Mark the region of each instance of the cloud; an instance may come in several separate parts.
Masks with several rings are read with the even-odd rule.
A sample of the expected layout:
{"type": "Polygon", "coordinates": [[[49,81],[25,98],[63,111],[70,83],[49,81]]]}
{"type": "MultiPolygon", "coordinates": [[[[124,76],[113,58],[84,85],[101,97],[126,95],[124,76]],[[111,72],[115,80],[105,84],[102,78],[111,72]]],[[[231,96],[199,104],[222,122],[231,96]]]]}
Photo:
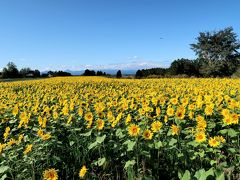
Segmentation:
{"type": "Polygon", "coordinates": [[[119,70],[117,69],[124,70],[132,70],[145,69],[159,67],[166,67],[166,65],[162,63],[153,61],[146,61],[140,60],[136,60],[134,61],[123,63],[116,63],[108,64],[96,65],[86,64],[74,66],[64,65],[59,66],[53,65],[55,66],[49,66],[43,69],[43,71],[56,70],[71,70],[76,71],[88,69],[97,70],[119,70]]]}

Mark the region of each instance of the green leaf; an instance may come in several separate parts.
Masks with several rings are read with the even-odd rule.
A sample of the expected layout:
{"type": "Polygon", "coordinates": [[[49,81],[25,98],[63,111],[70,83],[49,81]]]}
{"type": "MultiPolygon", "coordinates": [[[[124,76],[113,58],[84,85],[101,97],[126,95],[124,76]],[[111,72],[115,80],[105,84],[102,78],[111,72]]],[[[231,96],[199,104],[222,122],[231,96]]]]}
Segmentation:
{"type": "Polygon", "coordinates": [[[125,136],[120,128],[118,130],[117,128],[116,135],[117,137],[121,138],[125,137],[125,136]]]}
{"type": "Polygon", "coordinates": [[[92,132],[92,130],[91,130],[86,133],[80,134],[83,136],[90,136],[92,132]]]}
{"type": "Polygon", "coordinates": [[[217,175],[216,180],[225,180],[224,172],[220,173],[222,174],[217,175]]]}
{"type": "Polygon", "coordinates": [[[155,145],[155,149],[160,149],[158,148],[163,147],[163,145],[161,141],[157,141],[159,142],[155,142],[154,147],[155,145]]]}
{"type": "Polygon", "coordinates": [[[145,157],[150,158],[150,154],[149,151],[144,151],[144,150],[140,152],[141,155],[145,157]]]}
{"type": "Polygon", "coordinates": [[[128,167],[132,166],[137,162],[134,160],[130,160],[126,162],[124,168],[124,169],[128,169],[128,167]]]}
{"type": "Polygon", "coordinates": [[[7,176],[5,173],[0,179],[0,180],[4,180],[8,177],[7,176]]]}
{"type": "Polygon", "coordinates": [[[177,156],[179,158],[184,156],[184,154],[182,153],[178,153],[177,156]]]}
{"type": "Polygon", "coordinates": [[[96,140],[97,142],[101,144],[103,141],[104,143],[104,141],[106,137],[106,135],[102,135],[104,136],[97,137],[96,140]]]}
{"type": "Polygon", "coordinates": [[[106,161],[106,158],[104,156],[103,158],[99,158],[97,162],[98,166],[102,166],[106,161]]]}
{"type": "Polygon", "coordinates": [[[192,146],[195,147],[196,147],[200,144],[198,143],[197,142],[193,140],[193,141],[188,142],[187,144],[192,146]]]}
{"type": "Polygon", "coordinates": [[[123,143],[123,144],[127,145],[127,151],[132,151],[136,143],[135,141],[128,140],[123,143]]]}
{"type": "Polygon", "coordinates": [[[179,170],[178,172],[178,178],[181,179],[182,179],[182,174],[179,170]]]}
{"type": "Polygon", "coordinates": [[[226,129],[222,129],[224,130],[220,130],[219,133],[221,134],[225,134],[229,131],[226,129]]]}
{"type": "Polygon", "coordinates": [[[216,126],[217,125],[213,122],[209,122],[208,124],[208,128],[211,129],[215,128],[216,126]]]}
{"type": "Polygon", "coordinates": [[[74,141],[70,141],[69,145],[70,144],[71,147],[75,142],[74,141]]]}
{"type": "Polygon", "coordinates": [[[0,174],[5,172],[9,169],[11,169],[7,166],[1,166],[0,169],[0,174]]]}
{"type": "Polygon", "coordinates": [[[210,162],[211,166],[212,166],[218,162],[215,160],[211,160],[210,162]]]}
{"type": "Polygon", "coordinates": [[[199,152],[199,156],[203,158],[205,156],[205,152],[203,151],[201,152],[199,152]]]}
{"type": "Polygon", "coordinates": [[[173,138],[172,138],[169,143],[169,146],[173,146],[176,142],[177,144],[177,140],[173,138]]]}
{"type": "Polygon", "coordinates": [[[207,172],[206,170],[206,178],[209,176],[213,176],[214,178],[214,168],[210,168],[207,172]]]}
{"type": "Polygon", "coordinates": [[[186,170],[182,178],[180,179],[183,180],[190,180],[191,179],[191,175],[189,171],[187,170],[186,170]]]}
{"type": "Polygon", "coordinates": [[[199,169],[201,170],[196,171],[194,177],[198,178],[196,179],[201,179],[202,175],[205,174],[205,170],[203,169],[199,169]]]}
{"type": "Polygon", "coordinates": [[[230,128],[229,130],[228,128],[228,135],[231,137],[236,137],[238,134],[235,130],[230,128]]]}
{"type": "Polygon", "coordinates": [[[228,151],[232,152],[230,153],[235,153],[237,151],[233,148],[228,148],[228,151]]]}
{"type": "Polygon", "coordinates": [[[88,147],[89,151],[90,150],[98,145],[98,142],[96,140],[95,142],[90,144],[88,147]]]}

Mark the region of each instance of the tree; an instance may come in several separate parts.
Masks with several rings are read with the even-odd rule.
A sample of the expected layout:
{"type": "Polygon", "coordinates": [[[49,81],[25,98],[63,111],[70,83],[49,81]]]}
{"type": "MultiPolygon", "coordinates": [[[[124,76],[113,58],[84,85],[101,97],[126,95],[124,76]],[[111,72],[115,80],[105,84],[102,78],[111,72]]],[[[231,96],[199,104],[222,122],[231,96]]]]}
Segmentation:
{"type": "Polygon", "coordinates": [[[238,62],[237,57],[239,57],[239,54],[238,50],[240,47],[240,43],[238,39],[237,40],[237,36],[233,31],[233,27],[229,27],[222,30],[215,32],[200,32],[199,36],[195,39],[197,39],[197,43],[195,44],[191,44],[191,48],[198,56],[198,60],[201,64],[200,71],[204,76],[228,76],[232,74],[232,73],[236,71],[236,68],[239,64],[239,60],[238,62]]]}
{"type": "Polygon", "coordinates": [[[34,76],[36,77],[40,77],[41,76],[40,71],[36,69],[35,71],[34,69],[34,76]]]}
{"type": "Polygon", "coordinates": [[[118,78],[121,78],[122,76],[121,70],[118,70],[116,74],[117,79],[118,78]]]}
{"type": "Polygon", "coordinates": [[[169,71],[171,75],[175,75],[184,74],[190,76],[198,76],[199,74],[197,61],[195,61],[187,59],[182,58],[182,59],[175,60],[171,63],[171,67],[170,65],[169,71]]]}
{"type": "Polygon", "coordinates": [[[103,76],[103,72],[101,71],[97,71],[96,75],[99,76],[103,76]]]}
{"type": "Polygon", "coordinates": [[[2,78],[18,78],[19,76],[19,72],[16,65],[12,62],[9,62],[7,65],[7,67],[4,67],[2,73],[2,78]]]}
{"type": "Polygon", "coordinates": [[[26,68],[22,68],[19,72],[20,76],[22,77],[26,77],[26,75],[32,70],[28,67],[26,68]]]}
{"type": "Polygon", "coordinates": [[[86,69],[84,73],[83,72],[83,76],[95,76],[96,74],[94,70],[92,70],[86,69]]]}
{"type": "Polygon", "coordinates": [[[135,78],[139,78],[143,77],[143,74],[141,70],[137,70],[135,76],[135,78]]]}

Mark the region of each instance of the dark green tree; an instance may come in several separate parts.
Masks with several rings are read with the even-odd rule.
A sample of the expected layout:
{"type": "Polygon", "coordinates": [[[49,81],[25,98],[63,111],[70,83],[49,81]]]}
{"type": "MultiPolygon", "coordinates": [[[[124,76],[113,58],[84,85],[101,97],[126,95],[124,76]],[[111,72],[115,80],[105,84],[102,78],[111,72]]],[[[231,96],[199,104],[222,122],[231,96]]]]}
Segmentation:
{"type": "Polygon", "coordinates": [[[139,78],[143,77],[143,74],[141,70],[137,70],[135,76],[135,78],[139,78]]]}
{"type": "Polygon", "coordinates": [[[240,56],[239,55],[238,49],[240,48],[240,43],[237,37],[236,33],[233,32],[233,27],[229,27],[222,30],[215,32],[200,32],[199,36],[195,39],[197,39],[197,43],[193,44],[191,44],[191,48],[198,56],[198,60],[201,66],[200,67],[200,72],[204,76],[228,76],[232,74],[236,71],[236,68],[239,64],[239,60],[236,58],[240,56]]]}
{"type": "Polygon", "coordinates": [[[40,77],[41,75],[40,71],[36,69],[35,71],[34,69],[34,76],[36,77],[40,77]]]}
{"type": "Polygon", "coordinates": [[[9,62],[5,68],[3,68],[2,74],[2,78],[18,78],[19,76],[19,72],[16,65],[12,62],[9,62]]]}
{"type": "Polygon", "coordinates": [[[28,67],[26,68],[22,68],[19,72],[20,76],[22,77],[26,77],[27,74],[31,71],[33,71],[28,67]]]}
{"type": "Polygon", "coordinates": [[[118,70],[116,74],[117,79],[118,78],[121,78],[122,76],[121,70],[118,70]]]}
{"type": "Polygon", "coordinates": [[[95,76],[96,74],[97,73],[93,70],[86,69],[84,73],[83,72],[83,76],[95,76]]]}
{"type": "Polygon", "coordinates": [[[101,71],[97,71],[96,75],[99,76],[103,76],[103,72],[101,71]]]}
{"type": "Polygon", "coordinates": [[[198,66],[198,65],[197,61],[190,60],[188,59],[182,59],[184,58],[176,60],[175,60],[172,62],[170,67],[169,70],[170,75],[175,75],[184,74],[190,76],[197,76],[199,75],[198,66]]]}

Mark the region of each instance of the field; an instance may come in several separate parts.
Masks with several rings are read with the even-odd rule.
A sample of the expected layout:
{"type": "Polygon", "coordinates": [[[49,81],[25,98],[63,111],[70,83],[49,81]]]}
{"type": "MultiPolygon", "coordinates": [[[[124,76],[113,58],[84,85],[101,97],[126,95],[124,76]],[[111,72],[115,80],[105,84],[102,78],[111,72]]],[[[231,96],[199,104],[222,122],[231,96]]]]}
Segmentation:
{"type": "Polygon", "coordinates": [[[124,79],[115,79],[95,77],[64,77],[29,81],[5,82],[0,83],[0,175],[1,179],[95,179],[200,179],[215,178],[222,179],[226,178],[233,179],[240,179],[240,144],[239,140],[240,132],[239,118],[240,114],[240,79],[146,79],[142,80],[124,79]]]}

